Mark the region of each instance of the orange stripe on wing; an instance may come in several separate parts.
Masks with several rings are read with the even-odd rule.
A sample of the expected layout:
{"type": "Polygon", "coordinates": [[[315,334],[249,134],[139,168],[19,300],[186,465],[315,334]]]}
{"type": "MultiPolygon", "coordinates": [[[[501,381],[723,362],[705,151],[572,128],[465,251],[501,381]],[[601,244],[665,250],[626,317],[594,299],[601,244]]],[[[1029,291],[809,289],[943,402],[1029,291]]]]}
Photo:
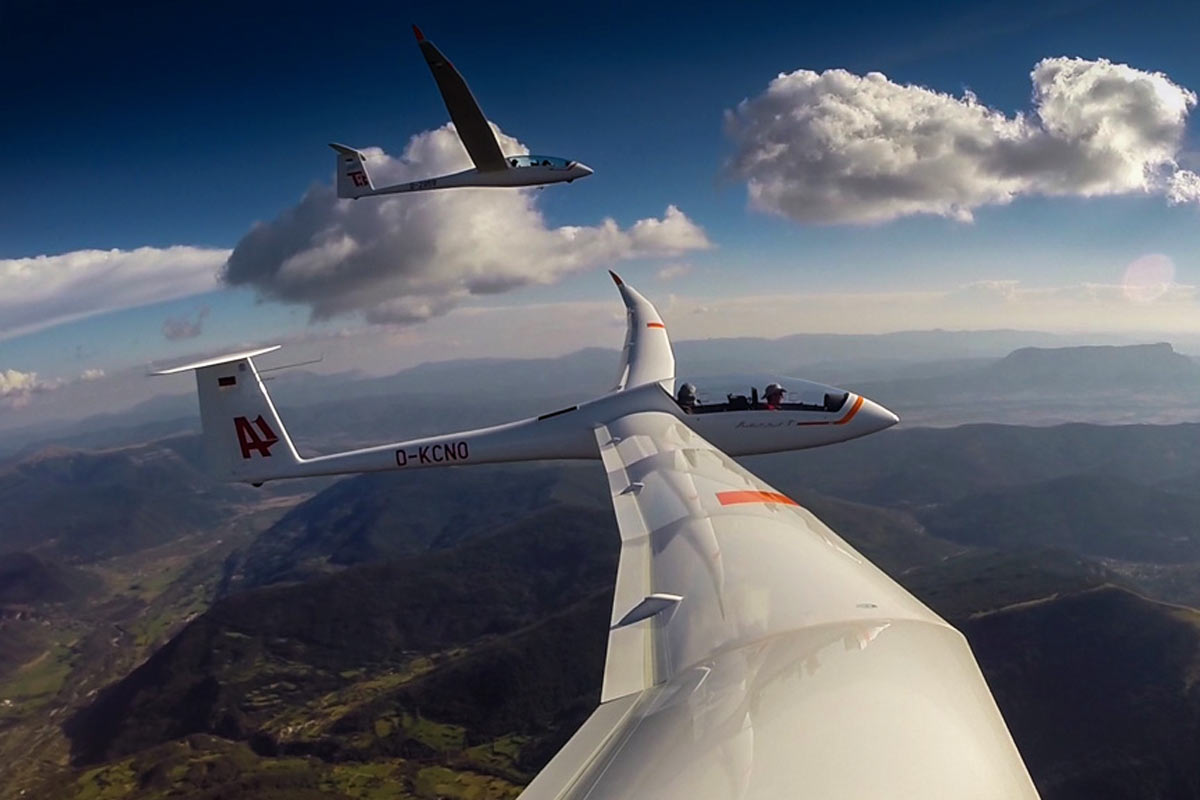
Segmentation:
{"type": "Polygon", "coordinates": [[[665,329],[665,324],[658,322],[650,322],[645,326],[648,328],[652,328],[665,329]]]}
{"type": "Polygon", "coordinates": [[[721,505],[728,505],[752,503],[776,503],[785,505],[798,506],[797,502],[780,493],[760,491],[744,490],[742,491],[730,491],[718,492],[716,496],[721,505]]]}

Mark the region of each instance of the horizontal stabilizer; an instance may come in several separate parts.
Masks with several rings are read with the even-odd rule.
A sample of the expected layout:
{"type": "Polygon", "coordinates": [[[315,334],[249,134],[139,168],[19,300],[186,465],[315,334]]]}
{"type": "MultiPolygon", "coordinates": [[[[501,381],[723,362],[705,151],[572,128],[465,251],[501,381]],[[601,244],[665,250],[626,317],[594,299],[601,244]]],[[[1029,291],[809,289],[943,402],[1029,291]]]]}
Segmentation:
{"type": "Polygon", "coordinates": [[[267,347],[217,356],[165,369],[152,371],[150,375],[168,375],[239,361],[279,350],[282,345],[273,345],[267,347]]]}

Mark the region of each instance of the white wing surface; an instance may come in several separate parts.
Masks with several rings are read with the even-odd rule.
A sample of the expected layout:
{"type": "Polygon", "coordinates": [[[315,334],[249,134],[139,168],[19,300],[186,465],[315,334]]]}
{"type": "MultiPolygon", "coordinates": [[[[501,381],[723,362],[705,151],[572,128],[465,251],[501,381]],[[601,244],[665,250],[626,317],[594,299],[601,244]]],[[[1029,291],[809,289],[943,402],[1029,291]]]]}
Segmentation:
{"type": "Polygon", "coordinates": [[[649,411],[626,415],[595,429],[622,538],[601,706],[521,796],[523,800],[636,798],[843,799],[925,798],[1019,800],[1038,796],[964,638],[801,507],[749,473],[671,414],[649,411]]]}
{"type": "Polygon", "coordinates": [[[499,171],[508,168],[494,134],[483,113],[461,74],[436,46],[425,38],[419,29],[414,24],[413,28],[423,55],[433,75],[458,134],[476,167],[479,171],[499,171]]]}
{"type": "Polygon", "coordinates": [[[665,325],[655,306],[636,290],[626,284],[614,273],[609,271],[619,290],[627,311],[627,333],[622,353],[622,359],[615,391],[653,382],[660,382],[668,392],[674,394],[675,360],[665,325]]]}

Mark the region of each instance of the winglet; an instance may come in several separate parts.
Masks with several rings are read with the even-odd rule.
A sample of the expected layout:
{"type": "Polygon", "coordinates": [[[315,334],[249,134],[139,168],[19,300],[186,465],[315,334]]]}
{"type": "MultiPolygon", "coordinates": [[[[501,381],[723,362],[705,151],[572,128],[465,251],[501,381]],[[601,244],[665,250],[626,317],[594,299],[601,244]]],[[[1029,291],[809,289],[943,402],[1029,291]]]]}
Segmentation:
{"type": "Polygon", "coordinates": [[[674,394],[675,361],[664,322],[652,303],[610,270],[610,274],[625,305],[627,316],[627,330],[621,358],[621,364],[614,392],[653,382],[660,383],[669,393],[674,394]]]}
{"type": "Polygon", "coordinates": [[[412,24],[412,28],[418,42],[421,42],[425,40],[424,34],[416,24],[412,24]]]}

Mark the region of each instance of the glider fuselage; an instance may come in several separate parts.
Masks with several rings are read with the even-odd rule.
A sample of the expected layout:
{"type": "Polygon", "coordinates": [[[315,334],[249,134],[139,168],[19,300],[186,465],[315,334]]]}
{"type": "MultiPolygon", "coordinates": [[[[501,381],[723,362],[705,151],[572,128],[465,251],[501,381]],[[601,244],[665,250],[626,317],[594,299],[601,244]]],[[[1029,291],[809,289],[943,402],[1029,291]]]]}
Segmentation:
{"type": "MultiPolygon", "coordinates": [[[[536,460],[597,459],[594,429],[608,419],[639,411],[661,411],[671,414],[731,457],[810,448],[856,438],[890,427],[898,421],[890,411],[859,395],[849,394],[838,411],[806,410],[741,410],[689,415],[655,382],[531,418],[496,426],[391,443],[333,455],[291,459],[281,451],[269,479],[536,460]]],[[[288,446],[290,442],[271,427],[270,413],[256,429],[250,420],[238,425],[223,419],[215,424],[231,425],[228,435],[236,435],[244,457],[259,464],[272,458],[271,448],[288,446]]],[[[258,375],[244,375],[245,391],[257,393],[258,375]]]]}
{"type": "Polygon", "coordinates": [[[537,163],[530,163],[530,156],[514,156],[507,158],[511,166],[495,170],[470,169],[442,176],[423,179],[361,192],[355,197],[364,197],[450,188],[473,187],[503,187],[507,188],[544,185],[571,181],[593,174],[592,169],[578,162],[554,157],[537,157],[537,163]]]}

